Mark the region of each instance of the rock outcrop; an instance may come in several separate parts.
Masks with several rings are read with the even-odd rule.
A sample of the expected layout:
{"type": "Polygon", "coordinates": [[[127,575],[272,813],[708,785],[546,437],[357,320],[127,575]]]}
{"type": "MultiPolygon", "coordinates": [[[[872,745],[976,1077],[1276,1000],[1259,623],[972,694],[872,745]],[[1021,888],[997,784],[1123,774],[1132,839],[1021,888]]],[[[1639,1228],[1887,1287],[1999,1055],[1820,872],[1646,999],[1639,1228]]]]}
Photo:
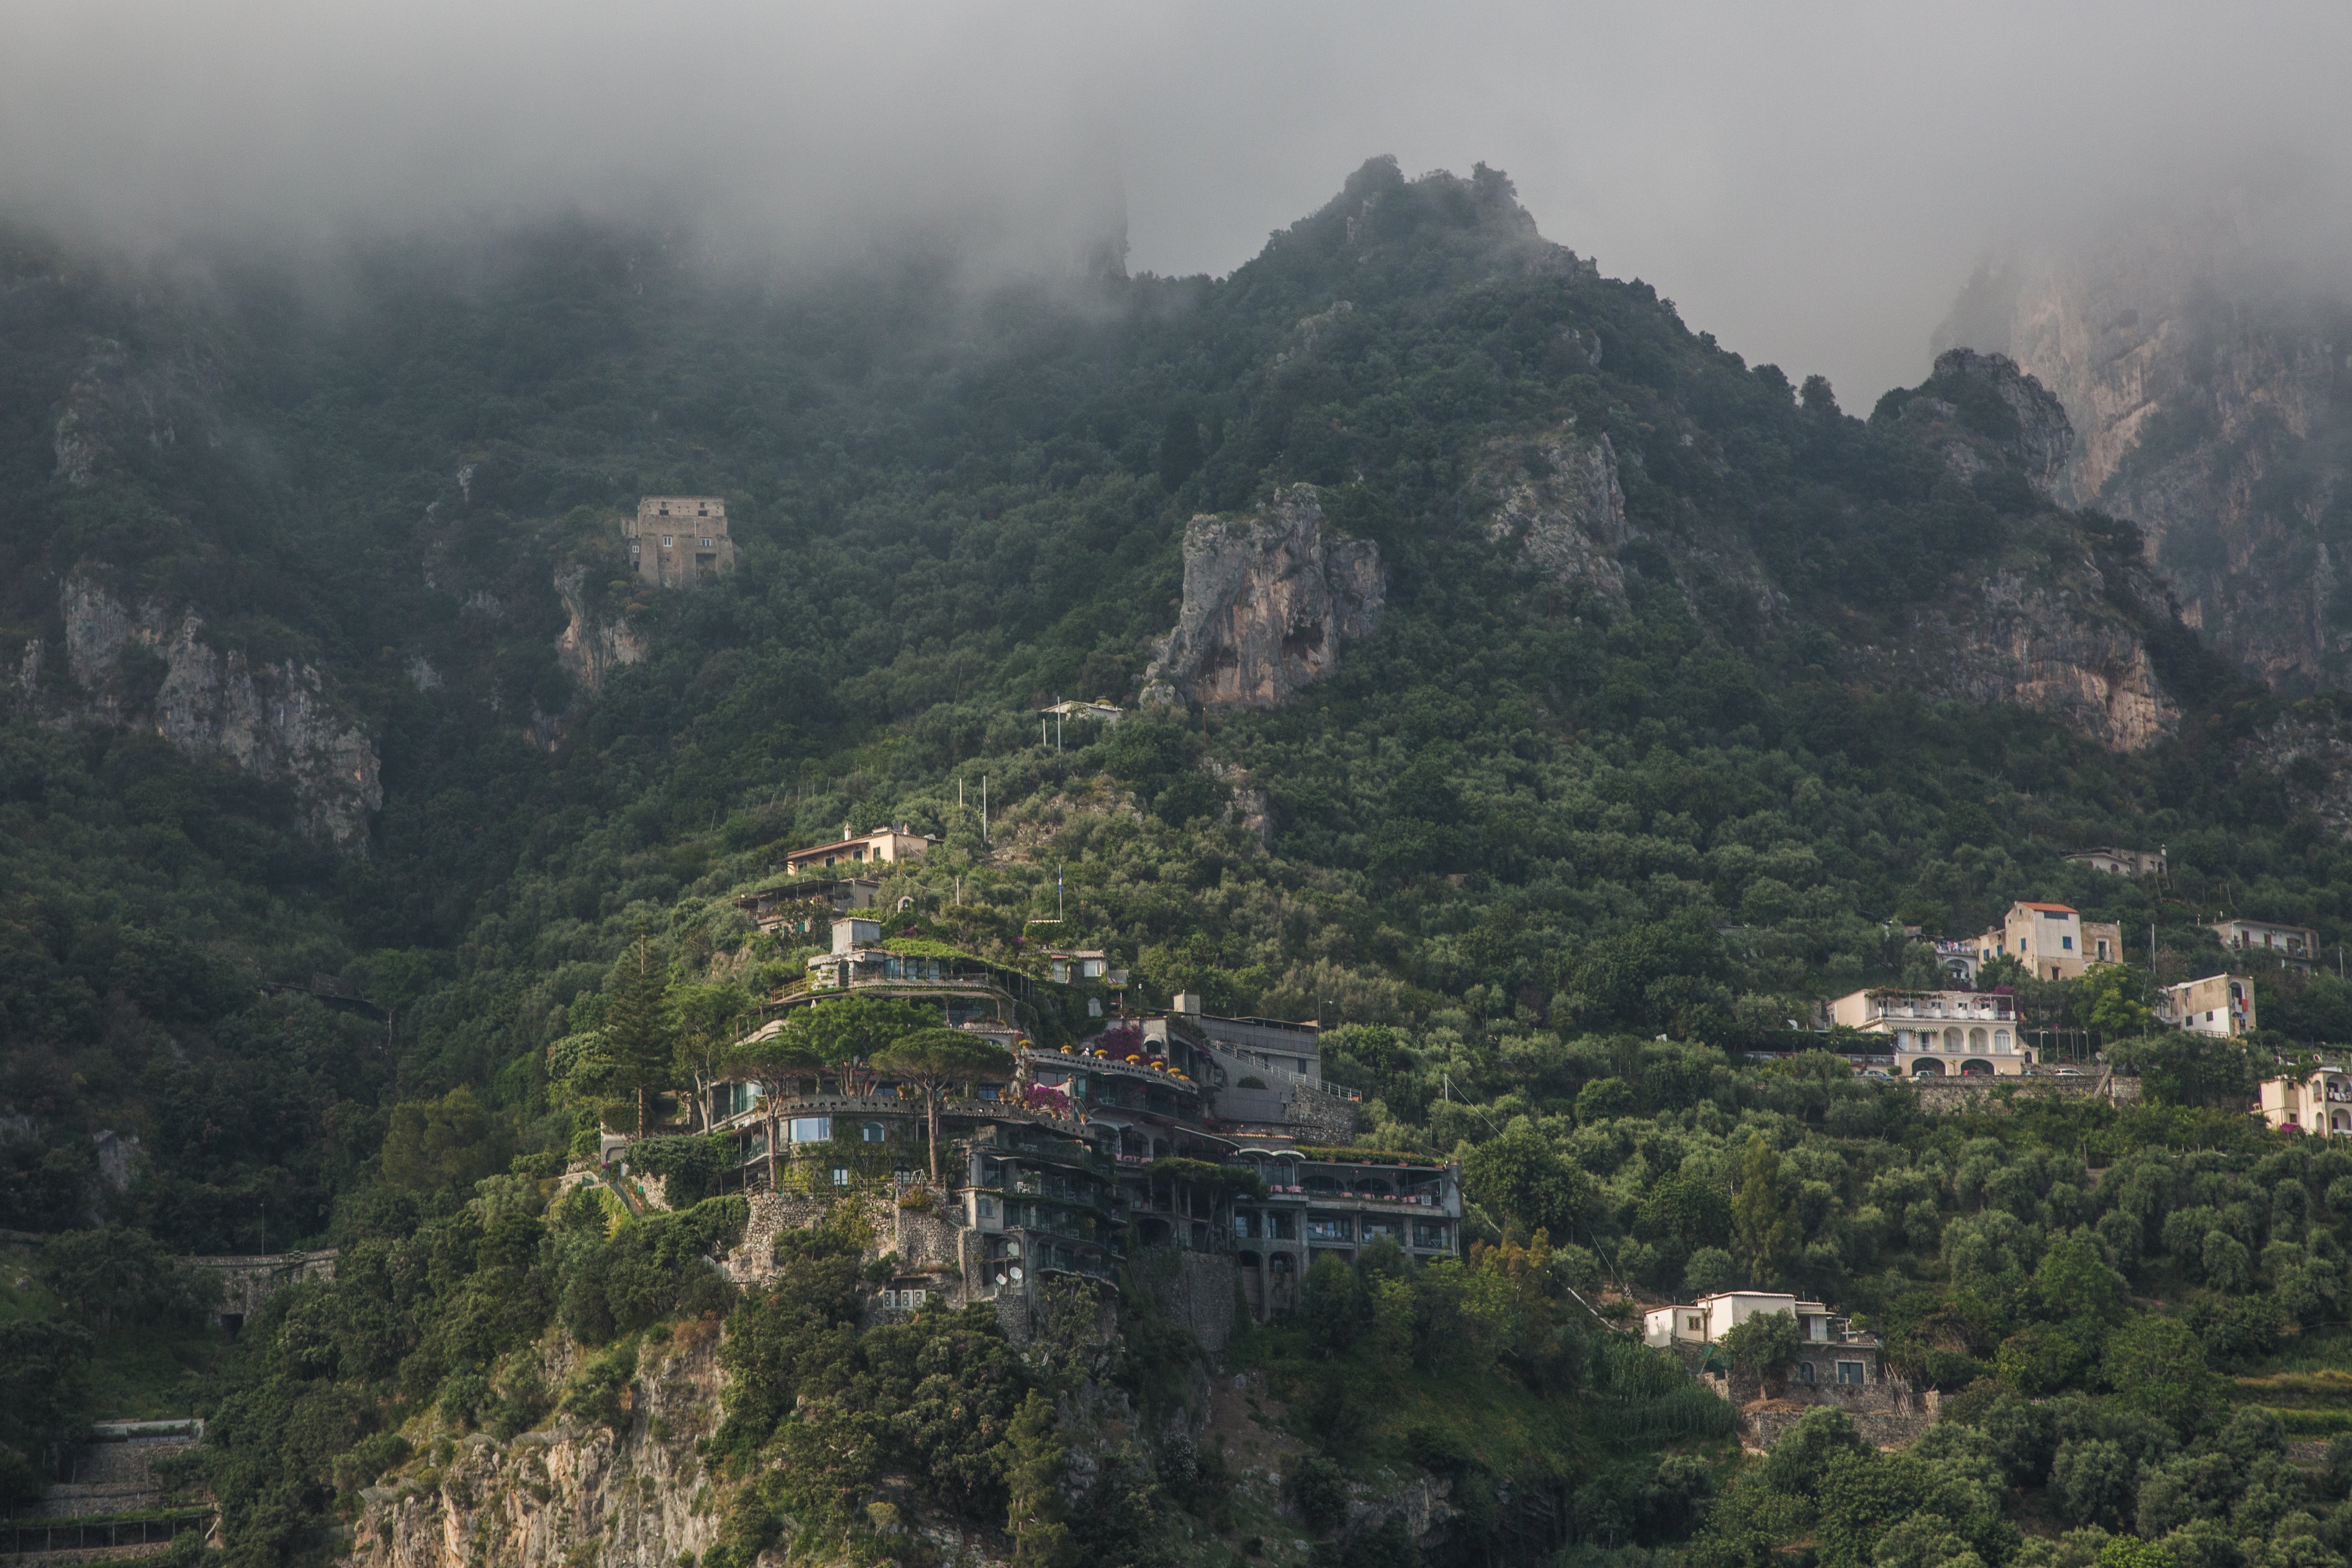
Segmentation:
{"type": "Polygon", "coordinates": [[[1526,576],[1559,586],[1581,582],[1610,605],[1624,604],[1623,573],[1612,553],[1631,539],[1614,448],[1606,435],[1588,439],[1567,428],[1529,437],[1499,438],[1487,443],[1474,460],[1470,479],[1471,505],[1485,516],[1487,540],[1514,550],[1514,567],[1526,576]]]}
{"type": "MultiPolygon", "coordinates": [[[[529,1568],[669,1568],[686,1553],[699,1555],[718,1541],[722,1521],[693,1446],[714,1428],[719,1409],[718,1324],[685,1324],[667,1346],[647,1346],[614,1429],[568,1417],[501,1444],[482,1432],[449,1443],[446,1452],[365,1490],[349,1556],[352,1568],[467,1568],[483,1562],[529,1568]]],[[[546,1383],[559,1386],[576,1355],[559,1342],[547,1352],[546,1383]]]]}
{"type": "MultiPolygon", "coordinates": [[[[60,714],[65,720],[152,730],[193,761],[228,764],[254,776],[293,786],[307,828],[348,847],[363,839],[369,815],[383,804],[376,745],[359,721],[332,697],[317,665],[294,659],[255,665],[240,651],[216,649],[201,637],[205,622],[193,609],[172,610],[152,600],[133,610],[87,574],[76,571],[61,585],[61,603],[69,673],[86,698],[60,714]],[[134,679],[124,666],[133,649],[145,656],[143,673],[134,679]]],[[[40,700],[44,647],[28,645],[18,683],[28,700],[40,700]]]]}
{"type": "Polygon", "coordinates": [[[1178,624],[1145,677],[1145,700],[1197,702],[1211,708],[1277,704],[1329,673],[1344,643],[1367,633],[1385,602],[1385,579],[1376,543],[1327,537],[1315,487],[1299,484],[1279,491],[1271,502],[1243,517],[1196,515],[1185,531],[1183,597],[1178,624]]]}
{"type": "Polygon", "coordinates": [[[2238,201],[2185,216],[2135,219],[2078,247],[2021,252],[1977,277],[1937,333],[1937,342],[2006,352],[2061,398],[2081,436],[2055,489],[2060,500],[2129,518],[2141,526],[2192,627],[2278,687],[2352,682],[2352,584],[2324,522],[2345,487],[2340,452],[2352,424],[2336,397],[2345,368],[2337,343],[2339,309],[2320,291],[2275,276],[2264,260],[2266,216],[2238,201]]]}
{"type": "MultiPolygon", "coordinates": [[[[2109,750],[2136,752],[2176,731],[2179,708],[2161,688],[2138,630],[2107,601],[2102,574],[2086,559],[2070,568],[1999,569],[1969,593],[1915,612],[1905,658],[1919,688],[1934,695],[1985,703],[2009,702],[2047,715],[2109,750]]],[[[2150,580],[2131,584],[2161,603],[2161,588],[2150,580]]]]}
{"type": "Polygon", "coordinates": [[[568,614],[568,623],[556,640],[558,663],[587,691],[601,692],[610,669],[640,662],[649,650],[644,639],[623,616],[604,621],[591,604],[585,587],[585,568],[576,566],[556,574],[552,583],[568,614]]]}
{"type": "Polygon", "coordinates": [[[2258,767],[2279,780],[2293,813],[2308,813],[2337,835],[2352,839],[2352,717],[2338,710],[2336,702],[2324,698],[2295,704],[2282,713],[2266,728],[2240,744],[2234,759],[2241,767],[2258,767]]]}

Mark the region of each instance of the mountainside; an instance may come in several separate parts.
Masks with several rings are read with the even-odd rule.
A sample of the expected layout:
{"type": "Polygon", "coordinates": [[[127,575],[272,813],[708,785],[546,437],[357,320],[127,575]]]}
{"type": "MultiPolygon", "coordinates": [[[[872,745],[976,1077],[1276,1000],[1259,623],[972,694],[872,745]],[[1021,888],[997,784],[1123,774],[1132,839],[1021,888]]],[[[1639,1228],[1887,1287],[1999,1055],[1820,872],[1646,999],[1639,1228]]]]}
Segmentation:
{"type": "Polygon", "coordinates": [[[2299,693],[2344,683],[2352,654],[2343,576],[2347,512],[2341,495],[2352,425],[2346,378],[2346,301],[2262,264],[2264,215],[2243,203],[2220,203],[2190,218],[2132,220],[2074,247],[2028,250],[1979,272],[1937,334],[1937,348],[1958,344],[2009,355],[2061,397],[2081,435],[2063,473],[2059,499],[2138,522],[2190,626],[2276,688],[2299,693]]]}
{"type": "MultiPolygon", "coordinates": [[[[2151,442],[2075,400],[2078,372],[1958,349],[1855,418],[1825,382],[1747,363],[1658,296],[1540,237],[1497,172],[1409,179],[1379,159],[1224,280],[1102,275],[972,286],[948,255],[894,254],[822,278],[729,271],[682,233],[583,221],[285,257],[223,251],[142,266],[0,233],[0,1229],[46,1239],[0,1308],[0,1492],[22,1499],[89,1415],[206,1413],[201,1464],[236,1568],[311,1560],[753,1565],[814,1560],[1392,1566],[1533,1560],[2041,1567],[2338,1561],[2352,1458],[2342,1397],[2352,1160],[2265,1131],[2242,1110],[2280,1058],[2352,1037],[2352,984],[2222,950],[2211,923],[2243,914],[2352,942],[2352,754],[2329,695],[2292,707],[2231,666],[2217,595],[2172,568],[2186,527],[2112,502],[2151,442]],[[1460,1174],[1462,1256],[1410,1260],[1397,1242],[1313,1260],[1266,1314],[1142,1238],[1150,1223],[1217,1258],[1261,1173],[1161,1148],[1124,1154],[1170,1184],[1134,1214],[1113,1287],[1021,1315],[940,1296],[839,1192],[931,1216],[932,1163],[848,1129],[876,1045],[762,1059],[761,1084],[842,1104],[781,1173],[702,1137],[690,1109],[829,954],[833,904],[785,881],[785,857],[888,825],[921,856],[869,863],[872,963],[1022,987],[1034,1044],[1101,1047],[1106,990],[1059,989],[1046,948],[1121,973],[1128,1008],[1318,1025],[1330,1093],[1240,1080],[1275,1108],[1315,1101],[1330,1160],[1460,1174]],[[1942,983],[1936,937],[1976,936],[2022,900],[2116,923],[2130,963],[2063,983],[2011,975],[2019,1028],[2093,1077],[1971,1099],[1858,1078],[1814,1025],[1828,996],[1942,983]],[[1647,1307],[1742,1284],[1801,1293],[1870,1341],[1871,1394],[1797,1387],[1792,1347],[1687,1368],[1627,1332],[1647,1307]],[[337,1246],[336,1279],[283,1289],[228,1342],[173,1257],[337,1246]],[[646,496],[721,500],[734,564],[686,590],[647,580],[621,532],[646,496]],[[2153,987],[2238,966],[2262,1027],[2221,1040],[2157,1027],[2153,987]],[[2107,843],[2166,849],[2164,879],[2109,877],[2063,855],[2107,843]]],[[[889,1076],[970,1111],[974,1080],[911,1058],[889,1076]]],[[[1107,1072],[1166,1090],[1141,1042],[1107,1072]]],[[[1050,1093],[1002,1111],[1059,1125],[1050,1093]]]]}

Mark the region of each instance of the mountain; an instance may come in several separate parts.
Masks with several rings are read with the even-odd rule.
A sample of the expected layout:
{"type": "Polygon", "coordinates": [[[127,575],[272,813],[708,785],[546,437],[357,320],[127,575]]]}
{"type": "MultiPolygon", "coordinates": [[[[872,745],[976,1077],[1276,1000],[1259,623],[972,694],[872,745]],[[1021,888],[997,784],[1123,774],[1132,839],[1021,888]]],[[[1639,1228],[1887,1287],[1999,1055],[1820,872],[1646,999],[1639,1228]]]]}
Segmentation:
{"type": "MultiPolygon", "coordinates": [[[[2335,1364],[2352,1163],[2251,1125],[2242,1108],[2274,1059],[2352,1031],[2352,987],[2321,969],[2251,972],[2263,1033],[2212,1042],[2148,1029],[2150,985],[2223,969],[2213,918],[2254,915],[2347,941],[2334,699],[2287,708],[2186,623],[2132,513],[2086,509],[2069,384],[1958,346],[1855,418],[1824,381],[1746,363],[1658,295],[1541,237],[1498,172],[1408,179],[1377,159],[1229,278],[970,280],[950,254],[888,253],[830,275],[775,278],[708,258],[690,234],[584,220],[360,245],[329,258],[225,250],[134,263],[15,228],[0,247],[0,1224],[41,1250],[7,1300],[9,1386],[90,1389],[0,1418],[16,1493],[89,1415],[207,1412],[206,1476],[239,1565],[361,1551],[419,1563],[461,1538],[568,1563],[1000,1553],[1014,1520],[1029,1558],[1391,1563],[1635,1551],[1748,1562],[1807,1540],[1847,1561],[2091,1561],[2128,1523],[2171,1552],[2341,1550],[2340,1485],[2294,1468],[2340,1415],[2294,1354],[2335,1364]],[[1357,1150],[1462,1170],[1470,1250],[1460,1264],[1318,1261],[1299,1310],[1209,1344],[1139,1247],[1123,1288],[1013,1333],[980,1308],[885,1321],[882,1232],[847,1218],[758,1230],[685,1125],[628,1148],[682,1200],[667,1216],[563,1191],[688,1072],[646,1042],[725,1044],[826,946],[822,930],[759,929],[738,900],[780,882],[786,855],[889,823],[929,847],[875,879],[902,961],[975,961],[1048,984],[1043,945],[1102,952],[1154,1008],[1183,992],[1216,1016],[1317,1021],[1357,1150]],[[2097,1041],[2145,1091],[1991,1104],[1963,1115],[1789,1044],[1827,995],[1939,981],[1933,936],[1979,932],[2019,899],[2063,902],[2127,931],[2132,969],[2020,991],[2040,1026],[2097,1041]],[[1737,1464],[1724,1402],[1620,1331],[1635,1305],[1735,1283],[1778,1285],[1860,1314],[1901,1382],[1958,1413],[1900,1457],[1815,1417],[1761,1466],[1737,1464]],[[281,1291],[232,1344],[196,1326],[174,1256],[335,1244],[337,1279],[281,1291]],[[621,529],[658,497],[717,499],[735,562],[689,590],[643,576],[621,529]],[[2109,842],[2167,848],[2163,883],[2105,876],[2063,856],[2109,842]],[[1119,705],[1118,723],[1039,721],[1060,699],[1119,705]]],[[[1258,1175],[1173,1156],[1163,1176],[1216,1193],[1203,1232],[1258,1175]]],[[[1066,1009],[1028,1026],[1075,1044],[1097,1025],[1066,1009]]]]}
{"type": "Polygon", "coordinates": [[[2081,435],[2062,479],[2061,500],[2135,521],[2147,535],[2154,562],[2180,597],[2187,620],[2211,643],[2279,689],[2300,695],[2344,685],[2347,668],[2343,480],[2348,440],[2345,383],[2347,305],[2341,292],[2273,259],[2281,216],[2269,202],[2244,197],[2208,202],[2186,214],[2136,216],[2071,245],[2031,246],[1980,269],[1937,334],[1937,347],[1964,346],[2011,356],[2060,397],[2081,435]]]}

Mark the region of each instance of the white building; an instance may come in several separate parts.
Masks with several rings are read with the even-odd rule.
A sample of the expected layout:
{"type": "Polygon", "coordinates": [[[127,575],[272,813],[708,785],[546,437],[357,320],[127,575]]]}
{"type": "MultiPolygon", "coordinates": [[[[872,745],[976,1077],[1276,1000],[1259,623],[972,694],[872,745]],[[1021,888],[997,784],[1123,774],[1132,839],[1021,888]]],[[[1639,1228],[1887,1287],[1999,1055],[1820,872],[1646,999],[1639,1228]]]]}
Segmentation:
{"type": "Polygon", "coordinates": [[[2201,1034],[2228,1037],[2244,1034],[2257,1027],[2255,1002],[2251,980],[2224,973],[2162,987],[2157,994],[2157,1019],[2171,1027],[2201,1034]]]}
{"type": "Polygon", "coordinates": [[[1828,1005],[1832,1024],[1891,1038],[1898,1073],[1928,1079],[1951,1074],[2021,1075],[2032,1059],[2018,1036],[2014,997],[2007,994],[1958,991],[1909,991],[1893,988],[1874,988],[1847,994],[1828,1005]]]}
{"type": "Polygon", "coordinates": [[[2257,953],[2306,971],[2318,950],[2317,933],[2312,929],[2265,921],[2242,919],[2218,922],[2210,927],[2224,947],[2232,951],[2257,953]]]}
{"type": "Polygon", "coordinates": [[[2352,1137],[2352,1076],[2341,1062],[2323,1062],[2305,1078],[2281,1078],[2263,1082],[2260,1091],[2260,1110],[2266,1124],[2273,1131],[2313,1132],[2352,1137]]]}
{"type": "Polygon", "coordinates": [[[1644,1316],[1644,1340],[1652,1348],[1667,1349],[1676,1344],[1717,1344],[1730,1329],[1761,1314],[1788,1313],[1797,1320],[1801,1346],[1798,1363],[1790,1373],[1798,1382],[1859,1384],[1876,1381],[1876,1336],[1853,1331],[1847,1319],[1834,1315],[1823,1302],[1801,1300],[1786,1292],[1729,1291],[1701,1298],[1696,1302],[1653,1308],[1644,1316]]]}
{"type": "Polygon", "coordinates": [[[2161,879],[2168,869],[2166,851],[2100,847],[2070,853],[2064,857],[2066,860],[2103,873],[2136,878],[2153,876],[2161,879]]]}

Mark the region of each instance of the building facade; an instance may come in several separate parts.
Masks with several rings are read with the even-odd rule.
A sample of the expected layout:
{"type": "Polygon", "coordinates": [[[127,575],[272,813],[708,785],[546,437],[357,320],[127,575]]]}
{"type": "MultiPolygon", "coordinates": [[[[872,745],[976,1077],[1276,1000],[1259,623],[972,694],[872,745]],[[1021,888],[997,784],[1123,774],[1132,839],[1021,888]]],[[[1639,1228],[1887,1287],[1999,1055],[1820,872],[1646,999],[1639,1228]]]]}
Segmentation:
{"type": "Polygon", "coordinates": [[[931,844],[938,842],[935,837],[914,833],[905,826],[887,826],[858,835],[845,825],[840,839],[789,852],[784,859],[787,875],[796,877],[812,871],[891,863],[920,858],[931,844]]]}
{"type": "Polygon", "coordinates": [[[715,497],[649,496],[641,499],[635,517],[623,524],[625,545],[633,566],[643,582],[660,587],[695,587],[733,569],[735,559],[722,499],[715,497]]]}
{"type": "Polygon", "coordinates": [[[2157,994],[2157,1019],[2171,1027],[2205,1035],[2229,1037],[2244,1034],[2259,1026],[2252,983],[2243,977],[2224,973],[2161,987],[2157,994]]]}
{"type": "Polygon", "coordinates": [[[1980,940],[1979,958],[2000,952],[2015,959],[2041,980],[2070,980],[2079,978],[2091,963],[2122,962],[2121,927],[2109,922],[2085,922],[2073,907],[2052,903],[2020,901],[2013,903],[2000,924],[1987,931],[1980,940]]]}
{"type": "Polygon", "coordinates": [[[2168,870],[2166,851],[2101,847],[2070,853],[2064,857],[2067,861],[2107,874],[2136,878],[2152,877],[2162,879],[2168,870]]]}
{"type": "Polygon", "coordinates": [[[1644,1315],[1644,1342],[1655,1349],[1715,1344],[1732,1328],[1758,1316],[1785,1312],[1797,1319],[1801,1352],[1789,1374],[1792,1382],[1809,1384],[1865,1385],[1882,1381],[1876,1336],[1853,1330],[1849,1320],[1833,1312],[1822,1302],[1801,1300],[1786,1292],[1731,1291],[1701,1298],[1696,1302],[1650,1309],[1644,1315]]]}
{"type": "Polygon", "coordinates": [[[1875,987],[1836,999],[1827,1006],[1832,1025],[1887,1037],[1893,1047],[1898,1074],[1913,1077],[1987,1074],[2008,1076],[2021,1074],[2033,1059],[2019,1037],[2014,996],[2005,992],[1917,991],[1875,987]]]}
{"type": "Polygon", "coordinates": [[[2312,929],[2261,921],[2239,919],[2217,922],[2210,928],[2225,949],[2307,971],[2319,950],[2317,932],[2312,929]]]}
{"type": "Polygon", "coordinates": [[[2306,1074],[2283,1076],[2262,1083],[2257,1108],[2266,1124],[2273,1131],[2317,1133],[2352,1138],[2352,1075],[2340,1061],[2324,1061],[2306,1074]]]}

